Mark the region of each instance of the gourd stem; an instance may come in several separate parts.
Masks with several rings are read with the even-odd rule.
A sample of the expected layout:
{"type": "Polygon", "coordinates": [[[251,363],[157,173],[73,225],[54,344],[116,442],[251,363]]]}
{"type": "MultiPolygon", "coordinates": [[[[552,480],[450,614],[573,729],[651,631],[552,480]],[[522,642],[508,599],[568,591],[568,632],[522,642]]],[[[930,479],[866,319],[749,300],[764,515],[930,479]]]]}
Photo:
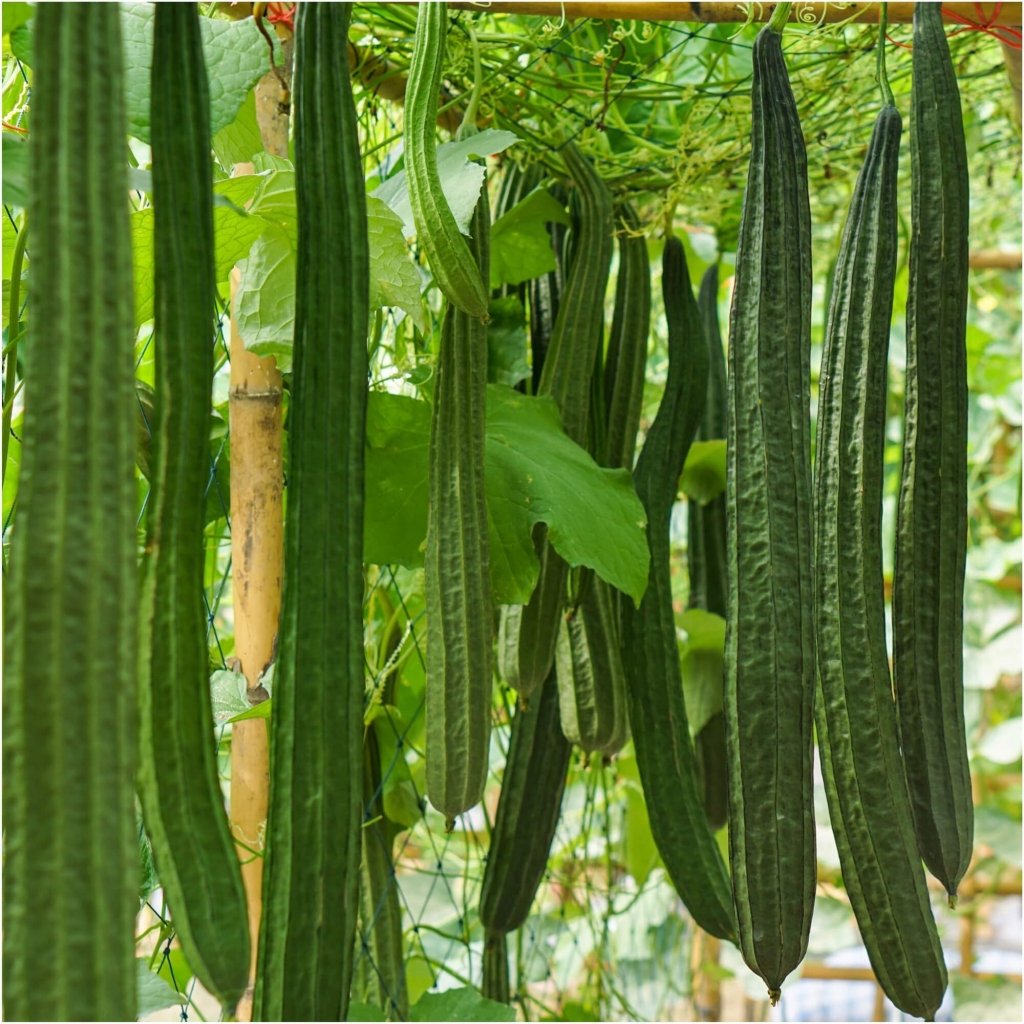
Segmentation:
{"type": "Polygon", "coordinates": [[[879,4],[879,33],[877,57],[877,68],[876,75],[882,95],[883,105],[894,105],[894,97],[887,77],[885,59],[885,49],[887,25],[888,4],[884,2],[879,4]]]}
{"type": "Polygon", "coordinates": [[[482,65],[478,40],[476,35],[472,28],[467,26],[466,30],[470,40],[473,60],[473,84],[468,103],[456,135],[459,140],[476,133],[476,116],[482,84],[482,65]]]}
{"type": "Polygon", "coordinates": [[[783,2],[777,4],[771,16],[767,27],[776,33],[781,34],[788,19],[792,2],[783,2]]]}

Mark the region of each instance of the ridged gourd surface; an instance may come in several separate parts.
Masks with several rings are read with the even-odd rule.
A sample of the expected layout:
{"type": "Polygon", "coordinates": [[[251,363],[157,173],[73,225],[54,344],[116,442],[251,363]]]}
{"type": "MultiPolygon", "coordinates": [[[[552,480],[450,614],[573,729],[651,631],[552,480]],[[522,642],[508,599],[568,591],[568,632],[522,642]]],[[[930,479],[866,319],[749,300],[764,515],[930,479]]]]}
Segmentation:
{"type": "Polygon", "coordinates": [[[364,676],[363,627],[363,501],[369,276],[365,191],[346,50],[350,4],[301,4],[296,17],[293,101],[298,235],[284,583],[271,734],[271,785],[263,884],[264,902],[253,1018],[263,1020],[341,1020],[346,1016],[352,972],[358,900],[364,676]]]}
{"type": "Polygon", "coordinates": [[[943,883],[952,902],[971,859],[973,844],[973,807],[963,702],[963,600],[967,537],[967,405],[966,332],[969,208],[967,157],[958,88],[939,8],[929,4],[915,5],[910,128],[911,184],[911,239],[906,329],[907,349],[902,476],[898,503],[893,594],[894,675],[900,735],[920,852],[930,871],[943,883]]]}
{"type": "Polygon", "coordinates": [[[730,776],[729,845],[741,950],[747,965],[764,979],[773,1002],[778,999],[781,983],[805,955],[813,906],[816,867],[812,779],[812,714],[814,675],[809,386],[811,286],[810,220],[804,139],[785,65],[779,34],[767,27],[759,33],[753,49],[752,148],[740,225],[730,326],[727,474],[727,542],[729,593],[725,656],[725,715],[730,776]]]}
{"type": "Polygon", "coordinates": [[[32,129],[29,144],[28,215],[32,236],[21,471],[5,600],[3,707],[3,988],[4,1016],[12,1020],[135,1020],[137,1001],[134,926],[138,903],[138,848],[135,817],[137,613],[133,263],[124,155],[127,130],[119,11],[115,5],[51,3],[36,8],[33,41],[32,129]]]}

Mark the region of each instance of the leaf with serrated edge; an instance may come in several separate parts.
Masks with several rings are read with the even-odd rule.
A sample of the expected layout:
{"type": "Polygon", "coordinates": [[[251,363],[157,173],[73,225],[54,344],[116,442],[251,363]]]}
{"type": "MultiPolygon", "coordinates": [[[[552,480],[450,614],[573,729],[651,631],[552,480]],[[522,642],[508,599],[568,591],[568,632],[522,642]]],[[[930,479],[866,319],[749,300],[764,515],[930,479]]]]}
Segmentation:
{"type": "MultiPolygon", "coordinates": [[[[488,385],[486,475],[493,596],[500,603],[525,603],[537,579],[538,563],[531,537],[534,523],[547,522],[549,540],[570,565],[587,565],[609,582],[639,601],[647,581],[646,519],[627,471],[600,468],[588,453],[565,436],[552,400],[523,396],[506,387],[488,385]]],[[[426,479],[428,404],[409,398],[378,393],[370,395],[367,430],[367,506],[364,541],[367,561],[421,565],[421,544],[426,531],[426,479]]]]}
{"type": "MultiPolygon", "coordinates": [[[[512,132],[489,129],[462,140],[443,144],[437,148],[438,172],[444,194],[460,231],[466,234],[484,177],[484,167],[469,160],[473,156],[484,157],[500,153],[518,140],[512,132]]],[[[374,191],[373,196],[383,201],[401,218],[406,235],[415,235],[415,227],[404,174],[401,170],[374,191]]]]}

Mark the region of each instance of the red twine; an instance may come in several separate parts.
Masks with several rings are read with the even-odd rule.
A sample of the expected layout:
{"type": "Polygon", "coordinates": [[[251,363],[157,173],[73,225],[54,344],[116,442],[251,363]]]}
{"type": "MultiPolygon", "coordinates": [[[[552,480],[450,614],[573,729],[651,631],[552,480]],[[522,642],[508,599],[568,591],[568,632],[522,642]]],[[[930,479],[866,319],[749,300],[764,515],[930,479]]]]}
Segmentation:
{"type": "MultiPolygon", "coordinates": [[[[1022,34],[1020,29],[1015,27],[995,24],[1003,6],[1003,1],[994,3],[987,17],[981,3],[975,2],[974,7],[979,20],[973,21],[957,12],[944,7],[942,11],[944,17],[958,23],[961,27],[952,30],[949,35],[954,36],[966,31],[980,31],[990,35],[1007,45],[1018,50],[1022,49],[1022,34]]],[[[902,42],[887,34],[886,39],[894,45],[911,51],[911,44],[902,42]]]]}
{"type": "Polygon", "coordinates": [[[1004,3],[1000,0],[993,4],[990,14],[986,17],[981,3],[975,1],[974,8],[979,21],[972,21],[957,12],[943,8],[943,15],[963,26],[952,31],[949,35],[956,35],[965,31],[980,31],[990,35],[1014,49],[1022,50],[1022,33],[1018,27],[995,25],[1004,3]]]}
{"type": "Polygon", "coordinates": [[[288,28],[288,30],[294,32],[294,20],[296,8],[296,4],[290,3],[271,2],[267,4],[266,13],[266,20],[273,24],[282,24],[288,28]]]}

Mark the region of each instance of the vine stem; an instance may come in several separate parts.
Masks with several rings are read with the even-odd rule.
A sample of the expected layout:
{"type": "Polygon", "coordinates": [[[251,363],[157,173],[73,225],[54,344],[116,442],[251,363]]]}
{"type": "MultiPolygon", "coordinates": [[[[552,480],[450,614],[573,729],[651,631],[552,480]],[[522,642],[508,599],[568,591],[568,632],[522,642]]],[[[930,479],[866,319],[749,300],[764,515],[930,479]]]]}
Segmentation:
{"type": "Polygon", "coordinates": [[[470,97],[464,113],[462,121],[455,137],[462,139],[476,131],[476,117],[480,95],[482,88],[482,65],[479,44],[476,34],[471,27],[466,26],[466,31],[469,37],[472,51],[474,79],[470,97]]]}
{"type": "Polygon", "coordinates": [[[20,297],[22,272],[28,232],[27,219],[23,219],[22,227],[17,237],[12,257],[12,262],[8,317],[9,340],[4,353],[7,361],[5,369],[3,390],[4,398],[2,425],[2,477],[6,478],[10,436],[12,428],[13,408],[17,375],[18,347],[21,335],[20,314],[20,297]]]}
{"type": "Polygon", "coordinates": [[[879,4],[879,34],[877,58],[877,69],[876,74],[881,92],[884,105],[894,105],[894,97],[887,77],[885,57],[885,50],[888,16],[888,4],[883,2],[879,4]]]}
{"type": "Polygon", "coordinates": [[[787,21],[788,21],[792,4],[791,2],[779,2],[773,11],[768,24],[768,28],[777,33],[781,34],[787,21]]]}

